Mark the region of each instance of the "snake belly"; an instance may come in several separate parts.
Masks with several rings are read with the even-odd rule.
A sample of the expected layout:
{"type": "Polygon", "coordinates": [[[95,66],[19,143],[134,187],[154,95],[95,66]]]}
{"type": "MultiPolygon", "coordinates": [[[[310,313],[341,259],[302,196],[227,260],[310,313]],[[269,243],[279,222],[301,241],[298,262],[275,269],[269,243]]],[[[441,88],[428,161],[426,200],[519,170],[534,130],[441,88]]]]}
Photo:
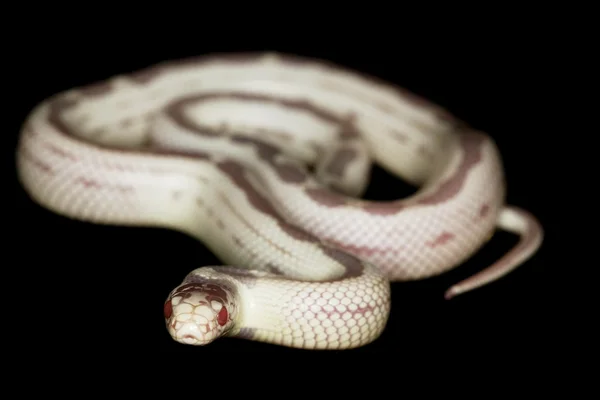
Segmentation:
{"type": "Polygon", "coordinates": [[[105,224],[171,228],[188,234],[206,244],[226,265],[201,267],[191,271],[166,299],[164,313],[167,329],[175,341],[204,346],[222,335],[305,349],[347,349],[362,346],[380,337],[390,314],[390,282],[421,279],[445,273],[470,257],[493,235],[495,229],[503,229],[521,236],[518,244],[492,265],[448,289],[447,298],[481,287],[507,274],[534,254],[542,243],[543,229],[531,213],[506,204],[502,160],[491,137],[466,125],[441,108],[391,84],[322,61],[271,53],[225,54],[162,63],[147,69],[60,93],[35,106],[23,124],[17,154],[19,180],[32,199],[53,212],[79,220],[105,224]],[[361,200],[373,161],[420,189],[411,197],[388,202],[361,200]]]}

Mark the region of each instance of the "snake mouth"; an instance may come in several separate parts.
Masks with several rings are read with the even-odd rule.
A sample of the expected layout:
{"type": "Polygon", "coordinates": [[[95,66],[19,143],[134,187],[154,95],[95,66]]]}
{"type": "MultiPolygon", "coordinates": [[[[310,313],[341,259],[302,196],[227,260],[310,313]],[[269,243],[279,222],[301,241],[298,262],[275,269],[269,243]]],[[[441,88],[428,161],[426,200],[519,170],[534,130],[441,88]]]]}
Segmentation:
{"type": "Polygon", "coordinates": [[[196,345],[201,346],[206,345],[213,341],[215,336],[213,331],[203,332],[201,328],[198,325],[191,323],[177,326],[177,329],[175,328],[176,324],[169,324],[169,332],[173,338],[175,340],[180,343],[190,345],[196,345]]]}
{"type": "Polygon", "coordinates": [[[187,321],[183,322],[173,318],[167,322],[168,331],[172,338],[179,343],[191,345],[205,345],[210,343],[218,337],[221,331],[215,322],[201,323],[197,321],[187,321]]]}
{"type": "Polygon", "coordinates": [[[177,338],[178,341],[184,344],[195,345],[204,345],[208,344],[211,340],[206,340],[190,334],[186,334],[182,336],[177,338]]]}

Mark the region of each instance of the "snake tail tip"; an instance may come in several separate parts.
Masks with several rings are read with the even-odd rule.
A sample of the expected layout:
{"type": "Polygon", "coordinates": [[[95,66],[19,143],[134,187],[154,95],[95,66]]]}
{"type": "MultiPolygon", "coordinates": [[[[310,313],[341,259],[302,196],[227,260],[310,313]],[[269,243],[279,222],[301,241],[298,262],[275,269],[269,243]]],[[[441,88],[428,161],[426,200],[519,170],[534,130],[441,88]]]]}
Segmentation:
{"type": "Polygon", "coordinates": [[[453,298],[457,295],[460,294],[456,287],[452,287],[446,291],[444,295],[445,300],[449,300],[453,298]]]}

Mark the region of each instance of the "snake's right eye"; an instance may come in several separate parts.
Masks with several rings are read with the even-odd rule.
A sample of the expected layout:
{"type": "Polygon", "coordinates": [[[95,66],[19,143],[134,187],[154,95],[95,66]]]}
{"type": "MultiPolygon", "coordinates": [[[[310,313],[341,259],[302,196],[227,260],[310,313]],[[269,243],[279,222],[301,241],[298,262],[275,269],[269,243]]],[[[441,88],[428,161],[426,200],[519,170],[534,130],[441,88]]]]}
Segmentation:
{"type": "Polygon", "coordinates": [[[223,306],[219,312],[218,314],[217,321],[218,322],[220,326],[223,326],[227,323],[228,319],[228,312],[225,306],[223,306]]]}
{"type": "Polygon", "coordinates": [[[170,300],[168,300],[164,305],[164,316],[167,320],[168,319],[171,317],[172,313],[172,305],[170,300]]]}

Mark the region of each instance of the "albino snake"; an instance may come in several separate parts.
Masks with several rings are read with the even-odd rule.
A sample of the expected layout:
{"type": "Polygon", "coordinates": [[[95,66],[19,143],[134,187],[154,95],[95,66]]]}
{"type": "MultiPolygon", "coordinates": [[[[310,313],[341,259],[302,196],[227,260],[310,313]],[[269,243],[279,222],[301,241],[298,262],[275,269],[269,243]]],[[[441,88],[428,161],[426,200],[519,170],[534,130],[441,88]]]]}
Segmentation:
{"type": "Polygon", "coordinates": [[[517,267],[533,254],[542,243],[543,231],[536,219],[527,212],[506,205],[502,163],[495,144],[488,136],[463,124],[442,109],[396,87],[321,61],[268,53],[220,55],[160,64],[147,69],[55,95],[34,108],[23,124],[17,154],[19,180],[33,200],[58,214],[94,223],[164,227],[182,231],[204,242],[227,266],[202,267],[191,272],[166,300],[164,310],[167,329],[176,342],[204,345],[223,335],[293,347],[313,349],[349,349],[374,341],[385,328],[390,310],[390,281],[414,280],[442,274],[471,257],[499,228],[521,235],[520,242],[497,262],[446,291],[448,298],[491,282],[517,267]],[[419,188],[414,196],[391,202],[361,200],[373,161],[419,188]]]}

